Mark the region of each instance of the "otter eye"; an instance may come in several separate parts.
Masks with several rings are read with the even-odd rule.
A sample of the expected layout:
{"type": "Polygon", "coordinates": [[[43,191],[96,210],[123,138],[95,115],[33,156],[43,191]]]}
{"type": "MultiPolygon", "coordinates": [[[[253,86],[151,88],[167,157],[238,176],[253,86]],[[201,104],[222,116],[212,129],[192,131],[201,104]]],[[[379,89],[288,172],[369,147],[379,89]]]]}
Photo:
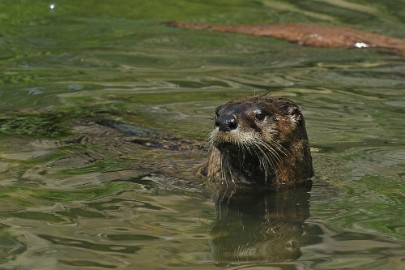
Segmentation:
{"type": "Polygon", "coordinates": [[[256,120],[261,121],[263,121],[264,120],[266,116],[262,111],[258,110],[256,111],[254,111],[255,116],[256,120]]]}

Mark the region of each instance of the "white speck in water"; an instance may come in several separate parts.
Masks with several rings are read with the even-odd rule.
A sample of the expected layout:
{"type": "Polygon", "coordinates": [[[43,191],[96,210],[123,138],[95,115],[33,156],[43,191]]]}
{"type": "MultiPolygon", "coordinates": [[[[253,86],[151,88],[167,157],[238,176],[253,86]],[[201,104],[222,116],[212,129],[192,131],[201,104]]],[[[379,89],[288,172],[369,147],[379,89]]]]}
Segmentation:
{"type": "Polygon", "coordinates": [[[365,48],[369,47],[369,45],[363,42],[356,42],[354,46],[357,48],[365,48]]]}
{"type": "Polygon", "coordinates": [[[31,95],[39,95],[43,93],[41,89],[37,87],[33,87],[28,89],[28,94],[31,95]]]}
{"type": "Polygon", "coordinates": [[[51,3],[49,6],[49,8],[52,12],[53,11],[56,9],[56,4],[55,3],[51,3]]]}

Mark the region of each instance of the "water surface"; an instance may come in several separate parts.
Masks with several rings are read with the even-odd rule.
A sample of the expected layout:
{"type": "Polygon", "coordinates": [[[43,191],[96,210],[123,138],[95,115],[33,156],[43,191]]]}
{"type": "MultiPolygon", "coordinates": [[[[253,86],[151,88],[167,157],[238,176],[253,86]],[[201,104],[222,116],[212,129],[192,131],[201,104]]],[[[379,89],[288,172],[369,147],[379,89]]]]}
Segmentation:
{"type": "Polygon", "coordinates": [[[223,24],[310,22],[346,26],[405,39],[404,2],[399,0],[372,4],[367,1],[238,1],[206,1],[202,2],[178,1],[76,1],[5,1],[0,3],[0,137],[0,269],[342,269],[402,269],[405,261],[405,189],[403,184],[405,172],[405,93],[405,64],[403,57],[374,51],[309,48],[274,39],[166,27],[160,22],[176,20],[223,24]],[[189,145],[203,145],[212,126],[213,111],[216,106],[234,97],[265,93],[291,98],[302,106],[312,147],[317,178],[311,193],[297,191],[282,195],[270,194],[252,198],[250,194],[236,193],[232,198],[214,199],[206,192],[193,172],[204,160],[204,151],[189,145]],[[169,149],[145,147],[130,140],[134,138],[168,138],[169,149]],[[185,141],[188,148],[179,152],[176,147],[185,141]]]}

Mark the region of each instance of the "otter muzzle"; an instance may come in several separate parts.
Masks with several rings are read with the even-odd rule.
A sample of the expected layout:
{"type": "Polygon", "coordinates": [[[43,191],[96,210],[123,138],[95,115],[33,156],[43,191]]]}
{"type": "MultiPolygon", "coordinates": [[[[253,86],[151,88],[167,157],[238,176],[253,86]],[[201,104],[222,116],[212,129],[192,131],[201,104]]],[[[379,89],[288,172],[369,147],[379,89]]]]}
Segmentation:
{"type": "Polygon", "coordinates": [[[233,130],[237,128],[237,122],[236,118],[232,115],[221,115],[217,117],[215,121],[215,126],[219,128],[220,131],[229,131],[233,130]]]}

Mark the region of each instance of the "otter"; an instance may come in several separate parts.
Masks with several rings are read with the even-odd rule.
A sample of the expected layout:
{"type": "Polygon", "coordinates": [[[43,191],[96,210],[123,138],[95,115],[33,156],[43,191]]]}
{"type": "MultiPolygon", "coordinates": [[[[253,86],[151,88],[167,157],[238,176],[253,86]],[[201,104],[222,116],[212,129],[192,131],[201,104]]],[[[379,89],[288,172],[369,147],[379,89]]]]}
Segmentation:
{"type": "Polygon", "coordinates": [[[272,189],[291,188],[303,184],[312,183],[310,179],[314,175],[310,150],[304,119],[299,107],[291,100],[279,97],[275,98],[265,96],[261,97],[253,96],[237,99],[220,106],[215,111],[215,126],[209,137],[209,152],[207,164],[205,171],[210,182],[238,186],[266,186],[272,189]]]}

